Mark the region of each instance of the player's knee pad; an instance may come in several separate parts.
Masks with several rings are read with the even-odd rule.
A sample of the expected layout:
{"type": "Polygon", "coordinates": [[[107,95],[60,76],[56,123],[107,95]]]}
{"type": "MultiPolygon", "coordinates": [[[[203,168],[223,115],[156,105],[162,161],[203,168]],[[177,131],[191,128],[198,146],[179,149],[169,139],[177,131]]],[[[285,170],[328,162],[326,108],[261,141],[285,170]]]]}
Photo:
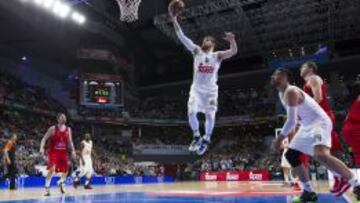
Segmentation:
{"type": "Polygon", "coordinates": [[[299,151],[292,149],[289,148],[287,152],[286,151],[285,156],[289,163],[293,168],[300,166],[302,164],[301,157],[302,153],[299,151]]]}

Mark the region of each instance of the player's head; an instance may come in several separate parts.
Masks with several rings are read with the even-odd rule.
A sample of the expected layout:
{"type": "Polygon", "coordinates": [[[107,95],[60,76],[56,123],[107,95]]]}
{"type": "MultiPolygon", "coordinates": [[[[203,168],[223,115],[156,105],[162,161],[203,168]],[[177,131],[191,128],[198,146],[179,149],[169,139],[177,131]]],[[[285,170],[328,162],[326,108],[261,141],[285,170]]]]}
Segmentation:
{"type": "Polygon", "coordinates": [[[207,36],[205,36],[203,40],[202,45],[201,47],[204,52],[208,52],[213,50],[214,48],[215,50],[216,42],[216,41],[214,37],[209,35],[207,36]]]}
{"type": "Polygon", "coordinates": [[[58,124],[66,124],[67,120],[66,115],[63,113],[59,113],[57,117],[57,120],[58,124]]]}
{"type": "Polygon", "coordinates": [[[288,85],[290,80],[290,73],[287,69],[281,68],[277,68],[279,69],[275,70],[271,76],[271,83],[274,87],[279,88],[277,87],[282,87],[288,85]]]}
{"type": "Polygon", "coordinates": [[[316,63],[311,61],[304,63],[301,67],[300,72],[300,76],[304,78],[305,77],[306,77],[310,74],[316,74],[318,69],[318,67],[316,63]]]}
{"type": "Polygon", "coordinates": [[[91,136],[90,133],[86,133],[84,136],[84,138],[86,141],[90,141],[91,140],[91,136]]]}
{"type": "Polygon", "coordinates": [[[14,133],[10,136],[12,137],[10,138],[12,142],[16,142],[17,140],[17,135],[18,134],[14,133]]]}

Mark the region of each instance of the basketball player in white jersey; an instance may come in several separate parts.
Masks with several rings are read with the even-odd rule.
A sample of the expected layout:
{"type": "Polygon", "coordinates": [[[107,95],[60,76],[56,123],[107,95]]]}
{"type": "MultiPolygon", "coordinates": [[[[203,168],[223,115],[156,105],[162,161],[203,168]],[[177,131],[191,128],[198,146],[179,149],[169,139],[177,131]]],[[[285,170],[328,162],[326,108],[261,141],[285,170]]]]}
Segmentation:
{"type": "Polygon", "coordinates": [[[356,177],[343,162],[342,162],[330,154],[331,144],[332,123],[329,117],[316,101],[298,87],[289,84],[289,73],[284,69],[278,69],[273,74],[271,78],[271,84],[278,89],[280,99],[287,111],[287,120],[284,125],[280,134],[274,141],[272,147],[276,150],[280,150],[282,143],[295,127],[298,122],[301,126],[289,144],[289,148],[285,155],[291,166],[293,171],[298,175],[303,191],[299,199],[303,202],[312,201],[317,201],[317,196],[312,187],[309,176],[300,159],[301,154],[304,153],[314,158],[330,170],[335,172],[349,183],[345,185],[334,194],[336,196],[342,196],[352,185],[354,188],[354,193],[359,200],[360,196],[360,184],[356,177]]]}
{"type": "MultiPolygon", "coordinates": [[[[225,33],[224,39],[230,43],[230,50],[214,52],[215,46],[215,39],[211,36],[206,36],[203,40],[201,47],[193,43],[193,41],[186,37],[181,29],[177,20],[178,13],[172,13],[170,8],[169,13],[174,26],[175,32],[179,39],[189,52],[191,52],[194,58],[193,77],[193,81],[190,92],[190,96],[188,102],[188,117],[190,126],[193,132],[193,140],[189,148],[190,151],[196,151],[198,155],[203,155],[207,150],[215,124],[215,118],[217,110],[218,90],[217,79],[218,81],[218,72],[223,60],[228,59],[237,54],[237,45],[234,34],[229,32],[225,33]],[[197,116],[199,112],[204,113],[206,118],[205,127],[205,135],[201,138],[199,130],[199,122],[197,116]]],[[[169,8],[172,7],[170,3],[169,8]]]]}
{"type": "Polygon", "coordinates": [[[80,164],[80,170],[78,174],[77,172],[76,178],[74,182],[74,187],[76,188],[79,184],[80,186],[80,181],[81,177],[85,176],[87,178],[86,179],[84,187],[86,189],[92,189],[91,185],[90,184],[91,177],[93,173],[92,150],[93,148],[93,143],[91,139],[91,135],[88,133],[86,133],[82,142],[81,140],[81,145],[80,164]]]}

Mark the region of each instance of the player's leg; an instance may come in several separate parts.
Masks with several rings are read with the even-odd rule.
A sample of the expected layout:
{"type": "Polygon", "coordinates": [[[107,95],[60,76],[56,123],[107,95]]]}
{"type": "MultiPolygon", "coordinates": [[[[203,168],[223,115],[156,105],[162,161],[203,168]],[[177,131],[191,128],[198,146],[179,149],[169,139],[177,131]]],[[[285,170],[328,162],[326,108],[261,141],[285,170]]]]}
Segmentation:
{"type": "Polygon", "coordinates": [[[314,158],[319,162],[328,168],[329,170],[333,171],[341,176],[345,181],[341,183],[335,191],[332,191],[335,196],[340,196],[346,192],[351,186],[358,187],[360,186],[360,182],[358,181],[356,177],[344,163],[335,157],[331,155],[330,150],[330,148],[326,146],[318,145],[319,146],[315,146],[315,153],[314,158]]]}
{"type": "Polygon", "coordinates": [[[281,168],[283,169],[284,184],[286,186],[290,186],[291,182],[290,184],[290,169],[286,167],[281,168]]]}
{"type": "Polygon", "coordinates": [[[92,189],[91,184],[90,186],[92,173],[90,170],[88,170],[85,176],[86,178],[84,188],[87,189],[92,189]]]}
{"type": "Polygon", "coordinates": [[[289,145],[289,149],[286,153],[285,156],[292,168],[292,172],[298,177],[300,185],[302,190],[302,194],[300,197],[301,201],[305,202],[310,201],[317,201],[317,195],[314,190],[311,183],[308,171],[304,164],[302,160],[302,155],[305,154],[312,156],[314,152],[313,144],[315,139],[309,133],[307,128],[300,127],[292,140],[289,145]]]}
{"type": "Polygon", "coordinates": [[[68,173],[67,171],[65,172],[63,172],[59,173],[60,177],[60,179],[57,183],[61,193],[64,194],[66,193],[64,185],[66,183],[64,183],[67,177],[68,173]]]}
{"type": "Polygon", "coordinates": [[[48,166],[48,172],[46,176],[45,185],[45,196],[50,196],[50,186],[52,178],[55,173],[55,166],[51,166],[50,169],[48,166]]]}
{"type": "Polygon", "coordinates": [[[351,186],[355,187],[360,187],[360,184],[356,177],[346,165],[341,161],[335,157],[330,154],[332,140],[331,139],[332,129],[331,125],[321,123],[315,127],[310,133],[313,135],[314,139],[313,148],[314,146],[314,158],[323,165],[333,172],[336,176],[340,176],[343,180],[336,186],[338,187],[330,191],[336,196],[340,196],[346,192],[351,186]]]}
{"type": "Polygon", "coordinates": [[[199,149],[198,147],[197,154],[200,155],[204,155],[207,150],[211,140],[211,138],[215,124],[215,120],[216,112],[215,110],[211,110],[205,113],[206,122],[205,120],[205,136],[201,139],[199,149]]]}
{"type": "Polygon", "coordinates": [[[193,138],[191,143],[189,147],[189,151],[194,152],[192,151],[196,151],[198,147],[198,143],[200,139],[199,122],[197,115],[198,113],[198,95],[193,91],[191,91],[188,103],[188,119],[190,127],[193,133],[193,138]]]}
{"type": "Polygon", "coordinates": [[[300,196],[300,200],[304,202],[311,201],[317,201],[317,195],[314,191],[310,180],[308,172],[302,162],[301,159],[302,152],[299,151],[295,149],[289,148],[285,155],[292,168],[293,173],[297,174],[302,190],[302,195],[300,196]]]}

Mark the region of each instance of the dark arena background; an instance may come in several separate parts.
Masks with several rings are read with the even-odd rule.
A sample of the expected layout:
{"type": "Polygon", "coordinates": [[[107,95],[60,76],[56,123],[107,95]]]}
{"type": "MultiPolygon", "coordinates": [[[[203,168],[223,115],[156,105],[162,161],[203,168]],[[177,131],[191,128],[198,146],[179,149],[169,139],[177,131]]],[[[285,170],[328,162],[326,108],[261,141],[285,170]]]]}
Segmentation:
{"type": "MultiPolygon", "coordinates": [[[[183,0],[184,10],[178,0],[124,0],[0,0],[0,202],[23,203],[53,202],[126,203],[150,202],[155,203],[173,202],[180,203],[271,203],[310,202],[310,192],[316,192],[318,203],[343,203],[360,201],[360,124],[360,0],[183,0]],[[322,112],[323,102],[328,102],[334,116],[333,129],[339,136],[331,136],[333,142],[331,153],[315,155],[299,163],[310,181],[304,181],[292,166],[297,163],[298,156],[286,152],[301,133],[297,133],[289,140],[290,146],[282,143],[279,151],[272,141],[285,137],[283,125],[290,120],[291,108],[284,108],[276,88],[271,85],[271,76],[277,68],[286,69],[291,84],[301,88],[308,85],[310,93],[297,90],[300,96],[319,103],[315,107],[322,112]],[[341,170],[332,169],[325,160],[333,155],[344,163],[341,170]],[[190,52],[183,45],[178,29],[196,44],[190,52]],[[213,41],[202,41],[208,34],[216,39],[215,51],[207,52],[205,46],[213,41]],[[207,109],[194,116],[192,109],[195,102],[197,109],[207,109]],[[52,169],[56,170],[52,180],[48,176],[52,169]],[[214,64],[222,62],[219,72],[214,64]],[[169,10],[171,15],[177,15],[177,21],[170,17],[169,10]],[[61,171],[60,165],[65,165],[65,171],[61,171]],[[301,70],[307,67],[306,76],[301,70]],[[339,141],[335,148],[334,139],[339,141]],[[82,173],[87,168],[91,171],[82,173]]],[[[301,113],[305,105],[300,100],[296,128],[303,128],[301,113]]],[[[323,135],[330,139],[330,134],[322,130],[320,134],[306,134],[321,140],[323,135]]],[[[309,143],[311,149],[318,147],[309,143]]]]}

